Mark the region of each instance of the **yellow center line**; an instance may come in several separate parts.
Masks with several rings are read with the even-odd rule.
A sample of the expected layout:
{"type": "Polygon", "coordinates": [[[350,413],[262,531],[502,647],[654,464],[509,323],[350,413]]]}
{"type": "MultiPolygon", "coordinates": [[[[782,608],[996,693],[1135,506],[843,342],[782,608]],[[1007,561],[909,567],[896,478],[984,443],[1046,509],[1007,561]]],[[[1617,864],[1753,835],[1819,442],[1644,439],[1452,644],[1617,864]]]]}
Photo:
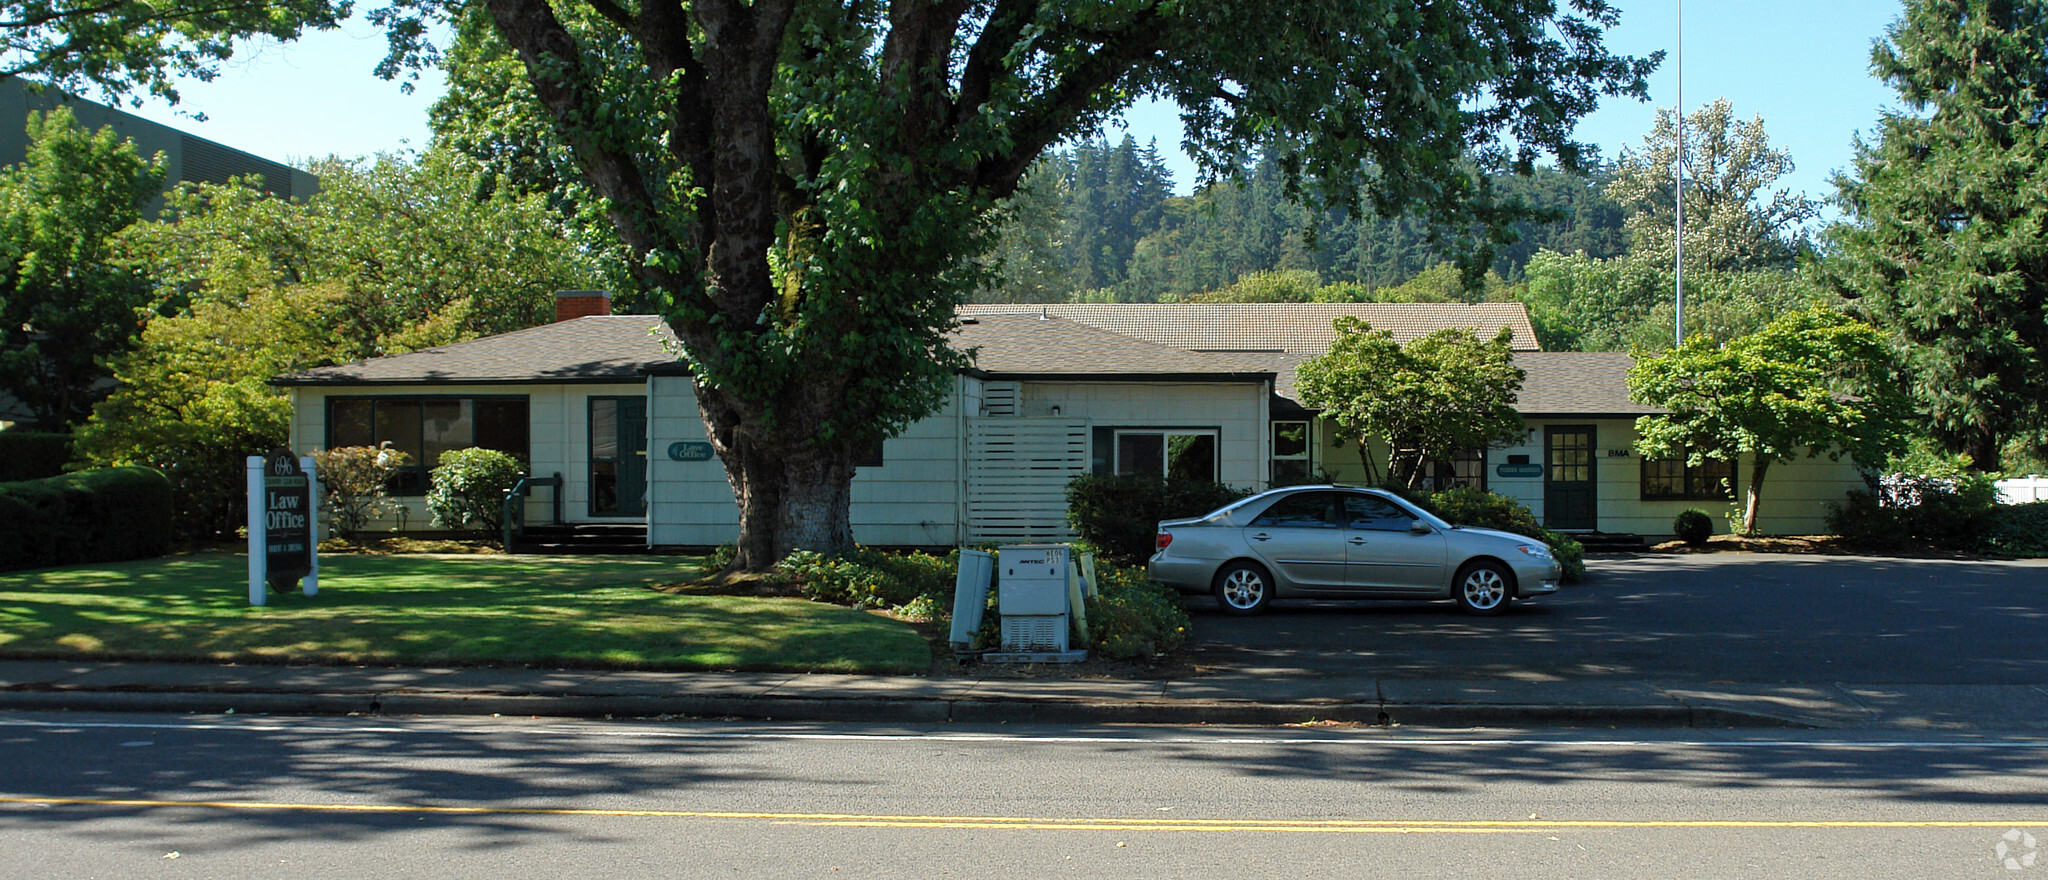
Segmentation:
{"type": "Polygon", "coordinates": [[[454,806],[391,804],[330,804],[104,798],[0,797],[0,805],[80,806],[214,809],[218,810],[463,815],[520,815],[748,820],[831,827],[872,827],[1184,832],[1197,831],[1355,833],[1531,833],[1579,829],[1684,829],[1688,828],[1803,829],[2011,828],[2048,826],[2048,817],[1988,820],[1594,820],[1319,819],[1063,818],[983,816],[941,816],[575,808],[454,806]]]}

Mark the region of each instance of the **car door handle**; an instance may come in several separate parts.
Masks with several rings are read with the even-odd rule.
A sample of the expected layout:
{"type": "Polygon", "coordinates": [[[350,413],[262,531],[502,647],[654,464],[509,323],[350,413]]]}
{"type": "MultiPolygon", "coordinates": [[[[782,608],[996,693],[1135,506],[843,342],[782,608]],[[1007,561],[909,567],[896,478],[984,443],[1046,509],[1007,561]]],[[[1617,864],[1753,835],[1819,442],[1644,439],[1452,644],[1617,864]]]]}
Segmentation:
{"type": "Polygon", "coordinates": [[[1270,535],[1263,533],[1259,533],[1251,536],[1253,540],[1262,542],[1270,539],[1270,535]]]}
{"type": "Polygon", "coordinates": [[[1355,536],[1347,540],[1347,543],[1356,546],[1361,546],[1368,543],[1367,539],[1355,536]]]}

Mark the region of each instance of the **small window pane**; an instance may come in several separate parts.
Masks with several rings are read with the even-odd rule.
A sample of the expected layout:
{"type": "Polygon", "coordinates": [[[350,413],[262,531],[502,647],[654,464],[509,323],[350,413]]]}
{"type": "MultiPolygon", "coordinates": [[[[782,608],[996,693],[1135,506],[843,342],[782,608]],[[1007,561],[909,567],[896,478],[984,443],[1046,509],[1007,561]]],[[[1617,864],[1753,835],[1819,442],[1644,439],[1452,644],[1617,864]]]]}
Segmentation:
{"type": "Polygon", "coordinates": [[[1117,435],[1117,453],[1116,472],[1118,476],[1162,477],[1165,472],[1165,444],[1163,435],[1156,433],[1125,433],[1117,435]]]}
{"type": "Polygon", "coordinates": [[[329,417],[328,448],[375,446],[372,402],[364,399],[348,400],[335,400],[330,402],[329,417]]]}
{"type": "Polygon", "coordinates": [[[439,465],[442,452],[472,447],[474,434],[469,400],[446,399],[425,401],[421,406],[422,464],[432,467],[439,465]]]}
{"type": "Polygon", "coordinates": [[[524,462],[528,460],[530,452],[530,434],[528,401],[521,399],[486,399],[475,401],[473,409],[474,419],[474,442],[476,446],[505,452],[524,462]]]}
{"type": "Polygon", "coordinates": [[[590,416],[591,458],[614,461],[619,457],[618,434],[618,408],[616,400],[593,398],[591,402],[590,416]]]}
{"type": "Polygon", "coordinates": [[[394,450],[405,453],[416,466],[431,467],[435,463],[422,457],[421,411],[419,403],[415,400],[375,401],[374,414],[374,440],[378,443],[389,442],[394,450]]]}
{"type": "Polygon", "coordinates": [[[1168,451],[1167,474],[1170,478],[1215,482],[1216,478],[1216,436],[1208,434],[1178,434],[1168,436],[1167,447],[1168,451]]]}
{"type": "Polygon", "coordinates": [[[1272,426],[1273,432],[1273,457],[1277,459],[1304,457],[1308,450],[1308,422],[1274,422],[1272,426]]]}

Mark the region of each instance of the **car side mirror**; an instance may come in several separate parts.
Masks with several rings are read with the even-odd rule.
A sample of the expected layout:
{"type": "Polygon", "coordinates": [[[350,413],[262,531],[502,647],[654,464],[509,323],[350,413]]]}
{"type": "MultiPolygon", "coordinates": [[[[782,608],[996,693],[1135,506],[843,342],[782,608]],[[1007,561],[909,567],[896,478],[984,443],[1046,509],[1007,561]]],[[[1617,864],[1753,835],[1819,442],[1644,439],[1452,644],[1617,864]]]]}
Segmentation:
{"type": "Polygon", "coordinates": [[[1434,530],[1426,521],[1418,520],[1412,520],[1409,530],[1412,534],[1422,535],[1431,534],[1434,530]]]}

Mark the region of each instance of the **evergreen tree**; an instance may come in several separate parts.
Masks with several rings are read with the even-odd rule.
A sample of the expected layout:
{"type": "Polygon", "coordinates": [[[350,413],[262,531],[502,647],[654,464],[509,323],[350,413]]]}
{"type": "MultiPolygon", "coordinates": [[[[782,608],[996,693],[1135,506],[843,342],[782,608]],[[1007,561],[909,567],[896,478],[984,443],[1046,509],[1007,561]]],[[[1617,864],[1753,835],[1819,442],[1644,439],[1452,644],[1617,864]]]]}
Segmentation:
{"type": "Polygon", "coordinates": [[[1873,51],[1873,70],[1897,90],[1910,112],[1885,114],[1875,144],[1859,141],[1852,171],[1837,178],[1841,204],[1854,223],[1833,229],[1837,252],[1830,271],[1844,295],[1860,295],[1855,309],[1895,336],[1903,383],[1910,385],[1929,428],[1950,450],[1967,453],[1981,470],[1999,470],[2005,440],[2041,430],[2048,421],[2048,235],[2048,56],[2048,4],[2037,0],[1912,0],[1873,51]]]}

